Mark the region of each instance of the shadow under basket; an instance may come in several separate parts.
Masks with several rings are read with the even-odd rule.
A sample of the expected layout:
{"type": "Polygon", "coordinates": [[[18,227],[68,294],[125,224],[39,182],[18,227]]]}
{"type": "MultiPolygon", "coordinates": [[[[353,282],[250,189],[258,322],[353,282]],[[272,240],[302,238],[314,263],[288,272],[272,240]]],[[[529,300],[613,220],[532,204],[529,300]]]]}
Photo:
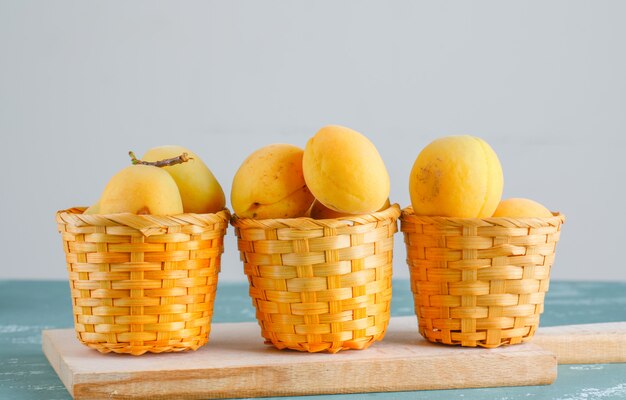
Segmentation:
{"type": "Polygon", "coordinates": [[[429,341],[453,345],[494,348],[504,344],[516,344],[530,340],[538,327],[540,315],[543,311],[545,293],[548,292],[550,272],[564,216],[558,213],[546,218],[459,218],[416,216],[410,206],[401,212],[401,229],[404,233],[411,284],[420,333],[429,341]]]}
{"type": "Polygon", "coordinates": [[[393,236],[397,229],[397,220],[400,214],[400,206],[394,205],[383,211],[364,215],[318,220],[310,218],[275,219],[258,220],[234,217],[230,219],[238,239],[238,246],[250,287],[249,293],[256,310],[257,319],[267,344],[272,344],[279,349],[287,348],[300,351],[315,352],[326,351],[332,353],[347,349],[365,349],[374,342],[383,338],[390,318],[393,236]]]}
{"type": "Polygon", "coordinates": [[[172,216],[138,215],[132,214],[83,215],[84,208],[74,208],[57,212],[56,217],[58,229],[62,236],[69,276],[76,334],[80,342],[103,353],[111,352],[138,355],[148,352],[156,353],[195,350],[208,341],[223,244],[230,214],[227,209],[213,214],[183,214],[172,216]]]}

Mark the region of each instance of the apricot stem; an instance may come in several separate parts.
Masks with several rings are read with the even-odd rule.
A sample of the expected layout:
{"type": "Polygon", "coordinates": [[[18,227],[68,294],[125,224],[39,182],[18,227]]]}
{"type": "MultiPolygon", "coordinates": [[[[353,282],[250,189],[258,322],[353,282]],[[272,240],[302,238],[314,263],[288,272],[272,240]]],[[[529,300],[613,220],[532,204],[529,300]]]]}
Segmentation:
{"type": "Polygon", "coordinates": [[[139,159],[138,160],[133,151],[129,151],[129,155],[131,159],[131,163],[134,165],[147,165],[159,167],[164,167],[171,166],[184,163],[194,158],[188,156],[188,153],[184,152],[179,156],[171,158],[150,162],[151,161],[144,161],[139,159]]]}

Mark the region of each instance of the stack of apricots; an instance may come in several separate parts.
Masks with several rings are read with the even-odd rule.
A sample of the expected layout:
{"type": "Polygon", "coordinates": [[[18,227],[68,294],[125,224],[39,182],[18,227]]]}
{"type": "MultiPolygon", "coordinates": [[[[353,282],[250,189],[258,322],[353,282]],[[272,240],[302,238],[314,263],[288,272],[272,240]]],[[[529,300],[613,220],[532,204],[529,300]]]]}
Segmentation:
{"type": "Polygon", "coordinates": [[[495,152],[483,139],[465,135],[443,137],[432,142],[423,149],[416,159],[410,174],[409,188],[414,214],[420,215],[468,218],[505,217],[517,218],[526,217],[551,217],[552,213],[542,205],[532,200],[523,198],[513,198],[501,200],[503,189],[503,174],[500,162],[495,152]]]}
{"type": "MultiPolygon", "coordinates": [[[[257,150],[246,158],[234,176],[231,194],[231,204],[238,217],[259,219],[309,217],[317,219],[337,218],[374,212],[389,207],[390,180],[385,164],[373,143],[365,136],[349,128],[331,125],[321,128],[307,143],[305,149],[289,144],[272,144],[257,150]]],[[[465,218],[506,217],[551,217],[551,213],[546,207],[530,199],[520,198],[501,199],[503,188],[503,172],[497,155],[485,141],[476,137],[465,135],[442,137],[428,144],[419,154],[410,173],[409,188],[411,203],[416,215],[444,216],[465,218]]],[[[217,212],[225,207],[225,198],[222,188],[209,169],[196,154],[180,146],[162,146],[151,149],[139,160],[133,157],[133,165],[123,169],[110,180],[97,203],[86,209],[85,214],[104,214],[126,212],[138,214],[173,215],[185,212],[202,213],[217,212]]]]}
{"type": "Polygon", "coordinates": [[[308,141],[304,150],[290,144],[275,144],[264,147],[251,154],[243,163],[234,177],[231,194],[231,201],[234,211],[239,217],[260,219],[277,218],[289,218],[309,216],[316,219],[335,218],[357,214],[371,213],[389,206],[390,179],[383,161],[374,145],[363,135],[349,128],[338,126],[326,126],[320,130],[308,141]]]}

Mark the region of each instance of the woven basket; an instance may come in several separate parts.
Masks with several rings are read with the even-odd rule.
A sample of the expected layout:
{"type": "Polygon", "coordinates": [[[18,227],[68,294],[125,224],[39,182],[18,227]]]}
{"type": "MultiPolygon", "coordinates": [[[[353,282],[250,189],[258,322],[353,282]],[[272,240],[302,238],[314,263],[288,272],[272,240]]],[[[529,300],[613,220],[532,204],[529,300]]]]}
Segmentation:
{"type": "Polygon", "coordinates": [[[543,311],[544,298],[549,286],[550,270],[554,260],[555,250],[564,216],[557,213],[547,218],[455,218],[416,216],[410,206],[402,211],[401,228],[404,234],[412,288],[420,332],[428,341],[472,347],[478,346],[491,348],[506,344],[517,344],[531,339],[539,324],[540,315],[543,311]]]}
{"type": "Polygon", "coordinates": [[[306,218],[253,220],[233,217],[231,221],[238,239],[238,247],[250,285],[250,294],[263,337],[277,348],[313,352],[327,351],[333,353],[347,349],[363,349],[384,337],[390,316],[393,239],[400,211],[397,204],[385,210],[371,214],[323,220],[306,218]]]}
{"type": "Polygon", "coordinates": [[[103,353],[111,352],[138,355],[148,352],[158,353],[194,350],[205,344],[208,339],[224,237],[230,215],[227,209],[214,214],[183,214],[169,217],[131,214],[83,215],[84,208],[74,208],[57,212],[56,218],[63,241],[69,275],[76,334],[82,343],[103,353]]]}

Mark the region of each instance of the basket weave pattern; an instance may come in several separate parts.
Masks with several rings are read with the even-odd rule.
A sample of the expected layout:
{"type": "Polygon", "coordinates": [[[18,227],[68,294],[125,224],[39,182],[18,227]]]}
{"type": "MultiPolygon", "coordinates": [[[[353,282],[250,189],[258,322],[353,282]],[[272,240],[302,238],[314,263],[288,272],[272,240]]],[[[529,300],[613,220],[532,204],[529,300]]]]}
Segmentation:
{"type": "Polygon", "coordinates": [[[111,352],[138,355],[148,352],[172,352],[198,348],[207,342],[209,333],[224,237],[230,215],[227,209],[215,214],[184,214],[173,216],[160,216],[125,214],[97,215],[83,215],[84,208],[75,208],[58,212],[56,218],[63,241],[70,284],[76,333],[82,343],[103,353],[111,352]]]}
{"type": "Polygon", "coordinates": [[[549,286],[549,276],[564,217],[558,213],[548,218],[455,218],[416,216],[410,206],[402,211],[401,228],[404,234],[411,279],[411,284],[420,333],[429,341],[455,345],[492,348],[505,344],[515,344],[530,340],[539,325],[539,318],[543,310],[544,298],[549,286]]]}
{"type": "Polygon", "coordinates": [[[257,319],[266,342],[280,349],[286,348],[311,352],[327,351],[333,353],[345,349],[363,349],[384,337],[390,314],[393,238],[400,213],[399,207],[395,205],[384,211],[371,214],[335,219],[317,220],[308,218],[255,220],[234,218],[230,221],[235,227],[241,257],[250,285],[250,295],[257,312],[257,319]]]}

